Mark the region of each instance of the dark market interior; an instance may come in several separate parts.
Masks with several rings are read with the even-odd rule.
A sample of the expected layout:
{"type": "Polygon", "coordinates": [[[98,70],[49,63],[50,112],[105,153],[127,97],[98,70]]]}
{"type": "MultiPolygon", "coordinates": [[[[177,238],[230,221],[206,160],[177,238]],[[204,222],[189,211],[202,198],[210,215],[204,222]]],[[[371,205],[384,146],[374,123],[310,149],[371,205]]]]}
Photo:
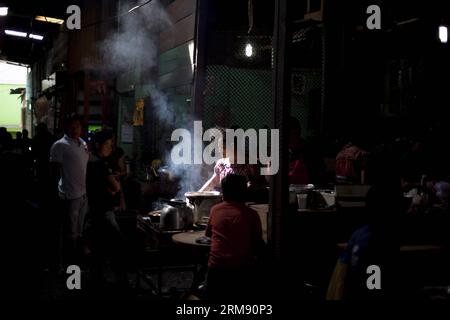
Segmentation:
{"type": "Polygon", "coordinates": [[[1,284],[8,297],[53,300],[118,298],[160,302],[169,301],[373,300],[378,299],[450,300],[450,206],[450,139],[450,49],[448,43],[449,1],[327,0],[228,1],[224,0],[109,0],[15,1],[0,0],[0,194],[2,210],[1,237],[1,284]],[[207,143],[216,144],[213,161],[206,161],[207,143]],[[213,133],[209,141],[203,134],[213,133]]]}

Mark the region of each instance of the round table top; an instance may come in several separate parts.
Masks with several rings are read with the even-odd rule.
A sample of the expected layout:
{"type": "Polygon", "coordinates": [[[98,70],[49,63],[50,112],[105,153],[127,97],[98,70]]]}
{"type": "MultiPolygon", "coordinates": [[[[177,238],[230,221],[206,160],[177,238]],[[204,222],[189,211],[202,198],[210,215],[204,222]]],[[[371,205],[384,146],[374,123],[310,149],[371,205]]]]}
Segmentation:
{"type": "Polygon", "coordinates": [[[197,243],[196,240],[201,237],[206,235],[204,230],[200,231],[191,231],[179,233],[172,236],[172,240],[176,243],[184,244],[189,245],[201,247],[210,247],[210,244],[207,244],[197,243]]]}

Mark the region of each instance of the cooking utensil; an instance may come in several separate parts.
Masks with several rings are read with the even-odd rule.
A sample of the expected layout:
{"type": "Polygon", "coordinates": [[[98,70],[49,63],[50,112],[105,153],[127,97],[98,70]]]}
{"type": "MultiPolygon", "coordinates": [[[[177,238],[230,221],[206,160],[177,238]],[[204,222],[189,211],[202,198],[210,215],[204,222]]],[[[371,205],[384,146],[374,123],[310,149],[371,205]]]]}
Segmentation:
{"type": "Polygon", "coordinates": [[[160,223],[161,211],[162,210],[155,210],[157,211],[152,211],[148,213],[147,218],[149,218],[151,222],[156,223],[160,223]]]}
{"type": "Polygon", "coordinates": [[[187,192],[185,195],[187,199],[188,205],[193,211],[194,219],[194,223],[198,226],[206,226],[208,222],[209,218],[210,210],[214,205],[222,201],[222,197],[221,192],[211,191],[209,192],[187,192]]]}
{"type": "Polygon", "coordinates": [[[171,231],[192,229],[194,219],[192,210],[185,201],[176,199],[172,199],[165,205],[161,211],[160,224],[160,228],[163,230],[171,231]]]}
{"type": "Polygon", "coordinates": [[[315,186],[311,184],[305,185],[304,184],[296,185],[293,184],[289,186],[289,203],[292,204],[296,204],[297,202],[297,194],[301,194],[310,193],[313,189],[314,191],[315,186]]]}

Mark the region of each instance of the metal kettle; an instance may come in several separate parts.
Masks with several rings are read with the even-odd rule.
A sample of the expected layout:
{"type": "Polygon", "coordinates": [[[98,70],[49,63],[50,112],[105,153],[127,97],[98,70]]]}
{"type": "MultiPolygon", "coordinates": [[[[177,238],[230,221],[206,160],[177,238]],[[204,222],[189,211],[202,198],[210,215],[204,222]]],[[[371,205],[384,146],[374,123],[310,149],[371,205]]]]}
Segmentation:
{"type": "Polygon", "coordinates": [[[167,231],[172,231],[192,229],[193,223],[194,218],[192,208],[188,207],[186,201],[176,199],[172,199],[165,204],[161,212],[160,223],[160,229],[167,231]]]}

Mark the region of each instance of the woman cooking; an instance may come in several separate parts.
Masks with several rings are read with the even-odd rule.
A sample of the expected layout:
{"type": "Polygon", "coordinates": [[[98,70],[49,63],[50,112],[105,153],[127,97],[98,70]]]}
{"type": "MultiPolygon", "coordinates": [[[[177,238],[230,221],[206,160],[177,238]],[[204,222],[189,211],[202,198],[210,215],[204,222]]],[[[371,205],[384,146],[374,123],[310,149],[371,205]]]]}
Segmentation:
{"type": "Polygon", "coordinates": [[[226,147],[226,135],[224,129],[219,129],[222,131],[223,141],[222,140],[224,158],[219,159],[214,166],[214,172],[212,176],[203,186],[199,191],[202,192],[220,189],[221,182],[227,175],[232,174],[244,176],[247,181],[247,201],[267,203],[268,197],[268,192],[266,187],[267,183],[264,177],[260,175],[260,166],[257,164],[247,164],[247,154],[245,164],[237,164],[238,156],[236,139],[235,138],[234,149],[229,151],[226,147]]]}

